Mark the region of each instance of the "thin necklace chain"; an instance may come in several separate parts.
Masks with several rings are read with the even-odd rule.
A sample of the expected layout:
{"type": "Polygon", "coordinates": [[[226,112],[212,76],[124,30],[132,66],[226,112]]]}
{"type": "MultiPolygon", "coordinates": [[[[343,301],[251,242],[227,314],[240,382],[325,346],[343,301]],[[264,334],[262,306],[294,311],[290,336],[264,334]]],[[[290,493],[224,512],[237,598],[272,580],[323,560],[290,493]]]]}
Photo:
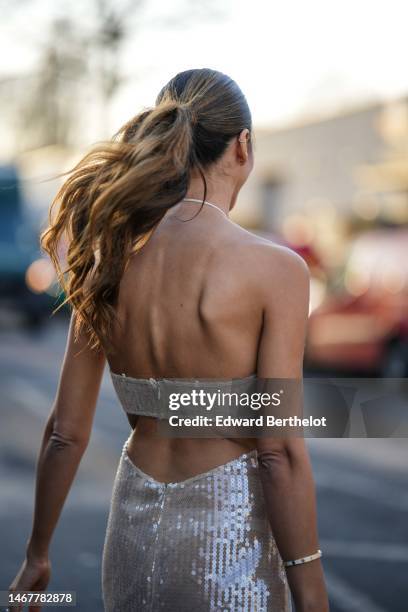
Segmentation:
{"type": "Polygon", "coordinates": [[[218,206],[217,205],[205,200],[204,201],[199,199],[191,198],[183,198],[182,202],[183,201],[197,203],[202,204],[206,204],[211,207],[216,209],[217,210],[226,217],[228,218],[228,214],[218,206]]]}

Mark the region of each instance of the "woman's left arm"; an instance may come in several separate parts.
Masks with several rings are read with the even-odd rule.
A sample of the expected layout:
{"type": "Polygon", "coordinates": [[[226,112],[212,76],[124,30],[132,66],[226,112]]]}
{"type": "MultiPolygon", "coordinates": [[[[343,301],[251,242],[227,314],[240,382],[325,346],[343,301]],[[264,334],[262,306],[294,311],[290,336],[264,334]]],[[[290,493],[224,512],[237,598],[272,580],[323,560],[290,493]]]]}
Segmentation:
{"type": "Polygon", "coordinates": [[[10,586],[10,590],[43,590],[49,579],[49,562],[48,557],[50,542],[67,496],[81,460],[89,441],[98,396],[106,359],[102,349],[94,350],[89,347],[87,334],[83,330],[77,340],[74,339],[74,315],[72,315],[68,334],[66,349],[55,399],[45,429],[37,464],[34,516],[31,534],[27,543],[26,557],[16,577],[10,586]]]}

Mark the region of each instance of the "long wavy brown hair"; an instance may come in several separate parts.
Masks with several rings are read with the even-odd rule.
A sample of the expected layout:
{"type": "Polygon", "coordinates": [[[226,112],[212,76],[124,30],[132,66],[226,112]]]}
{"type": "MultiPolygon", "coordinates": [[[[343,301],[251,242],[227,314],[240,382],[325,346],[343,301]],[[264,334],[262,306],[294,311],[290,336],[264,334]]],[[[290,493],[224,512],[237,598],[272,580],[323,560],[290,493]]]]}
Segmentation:
{"type": "Polygon", "coordinates": [[[64,304],[69,302],[75,313],[75,332],[76,338],[83,327],[87,330],[92,348],[107,347],[113,328],[120,282],[129,256],[144,244],[155,227],[170,208],[180,202],[186,195],[192,169],[196,168],[202,177],[204,185],[204,201],[207,191],[204,170],[220,158],[231,139],[245,128],[252,129],[251,115],[246,99],[235,81],[223,73],[209,69],[193,69],[179,73],[164,86],[157,97],[155,106],[144,110],[125,124],[110,141],[96,146],[68,173],[68,177],[52,202],[49,213],[49,226],[40,236],[41,247],[50,257],[56,269],[58,279],[65,294],[64,304]],[[62,238],[68,243],[65,261],[60,255],[62,238]]]}

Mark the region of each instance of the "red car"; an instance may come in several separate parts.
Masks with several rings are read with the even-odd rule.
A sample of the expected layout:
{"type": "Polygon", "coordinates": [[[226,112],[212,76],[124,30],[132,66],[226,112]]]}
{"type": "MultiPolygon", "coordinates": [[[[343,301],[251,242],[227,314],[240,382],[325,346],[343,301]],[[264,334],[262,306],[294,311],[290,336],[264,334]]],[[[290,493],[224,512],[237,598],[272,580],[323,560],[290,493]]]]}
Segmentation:
{"type": "Polygon", "coordinates": [[[308,364],[320,368],[367,373],[398,378],[408,376],[408,229],[383,229],[364,233],[354,241],[348,261],[344,271],[344,289],[339,293],[329,295],[310,315],[306,359],[308,364]]]}

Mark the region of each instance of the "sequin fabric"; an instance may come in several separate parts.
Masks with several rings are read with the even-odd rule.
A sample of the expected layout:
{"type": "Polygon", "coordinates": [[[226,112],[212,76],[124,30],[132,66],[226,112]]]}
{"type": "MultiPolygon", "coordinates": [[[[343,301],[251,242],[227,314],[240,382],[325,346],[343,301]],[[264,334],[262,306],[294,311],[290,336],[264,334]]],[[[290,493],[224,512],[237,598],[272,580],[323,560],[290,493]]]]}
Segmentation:
{"type": "Polygon", "coordinates": [[[105,612],[290,612],[291,606],[285,571],[268,522],[258,470],[256,451],[252,451],[216,468],[183,481],[165,484],[157,481],[140,470],[131,460],[127,451],[127,441],[123,448],[114,484],[103,554],[102,576],[105,612]]]}

